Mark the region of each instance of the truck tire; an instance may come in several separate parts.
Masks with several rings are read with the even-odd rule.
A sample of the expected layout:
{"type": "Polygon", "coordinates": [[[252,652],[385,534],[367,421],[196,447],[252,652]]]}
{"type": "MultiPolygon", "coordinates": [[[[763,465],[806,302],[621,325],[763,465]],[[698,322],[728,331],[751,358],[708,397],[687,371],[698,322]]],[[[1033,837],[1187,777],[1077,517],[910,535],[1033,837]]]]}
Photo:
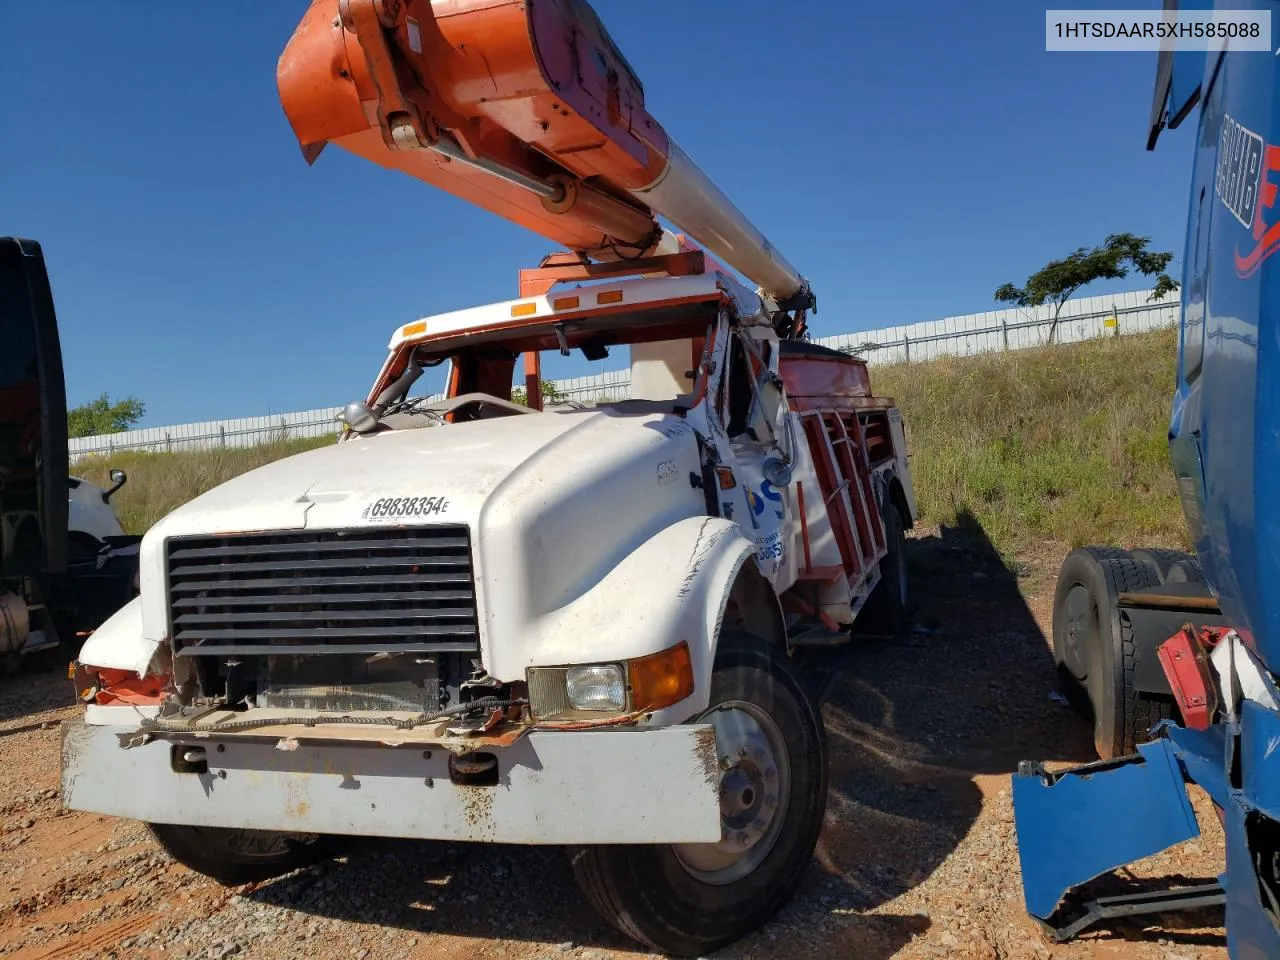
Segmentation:
{"type": "Polygon", "coordinates": [[[886,499],[883,517],[887,552],[880,562],[880,580],[857,618],[859,629],[896,635],[906,633],[910,625],[909,581],[906,560],[905,525],[898,506],[890,499],[886,499]]]}
{"type": "Polygon", "coordinates": [[[661,953],[676,956],[707,955],[758,928],[790,899],[813,854],[825,814],[828,774],[826,741],[822,720],[782,652],[762,639],[728,631],[722,636],[711,680],[710,707],[695,721],[715,724],[721,765],[721,810],[725,838],[718,844],[595,846],[572,850],[574,876],[596,910],[620,931],[661,953]]]}
{"type": "Polygon", "coordinates": [[[319,862],[333,851],[335,838],[325,835],[280,833],[269,831],[148,823],[147,827],[158,844],[171,858],[192,870],[227,886],[264,881],[319,862]]]}
{"type": "Polygon", "coordinates": [[[1053,655],[1063,693],[1076,711],[1093,722],[1095,750],[1102,761],[1133,753],[1155,722],[1174,717],[1174,704],[1166,699],[1138,692],[1133,685],[1139,639],[1127,618],[1122,616],[1117,606],[1118,594],[1145,590],[1160,586],[1157,568],[1123,551],[1081,549],[1070,552],[1060,570],[1053,606],[1053,655]]]}
{"type": "Polygon", "coordinates": [[[1114,559],[1133,559],[1129,552],[1119,548],[1100,546],[1084,546],[1070,552],[1059,570],[1053,606],[1051,650],[1061,690],[1074,710],[1085,719],[1092,720],[1094,715],[1087,686],[1091,679],[1089,670],[1102,620],[1099,610],[1106,608],[1111,601],[1104,599],[1100,609],[1098,597],[1106,597],[1105,591],[1099,592],[1101,571],[1097,564],[1114,559]]]}
{"type": "Polygon", "coordinates": [[[1132,552],[1133,558],[1145,563],[1156,571],[1161,585],[1174,582],[1204,582],[1204,577],[1197,558],[1190,554],[1181,551],[1164,548],[1143,548],[1132,552]]]}

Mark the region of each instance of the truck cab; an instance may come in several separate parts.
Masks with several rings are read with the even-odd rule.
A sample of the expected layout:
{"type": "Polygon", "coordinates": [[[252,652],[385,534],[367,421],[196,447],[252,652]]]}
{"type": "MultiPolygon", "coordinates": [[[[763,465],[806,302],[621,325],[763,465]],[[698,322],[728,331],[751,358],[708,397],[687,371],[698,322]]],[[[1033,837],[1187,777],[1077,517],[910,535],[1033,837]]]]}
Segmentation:
{"type": "Polygon", "coordinates": [[[226,883],[266,877],[322,856],[337,834],[570,845],[579,882],[596,908],[635,939],[670,953],[696,956],[755,928],[790,896],[815,847],[826,803],[826,745],[819,706],[800,666],[805,656],[852,640],[854,626],[891,632],[904,626],[908,600],[902,549],[915,509],[902,423],[893,401],[874,396],[860,360],[777,334],[776,305],[689,250],[570,286],[559,280],[517,299],[415,320],[396,329],[367,398],[347,405],[340,442],[262,467],[211,490],[159,521],[141,542],[141,596],[89,638],[75,667],[87,713],[65,732],[63,782],[68,807],[143,820],[173,857],[226,883]],[[541,355],[549,351],[594,359],[630,350],[633,396],[595,406],[539,403],[541,355]],[[522,376],[531,403],[512,402],[512,387],[522,376]]]}

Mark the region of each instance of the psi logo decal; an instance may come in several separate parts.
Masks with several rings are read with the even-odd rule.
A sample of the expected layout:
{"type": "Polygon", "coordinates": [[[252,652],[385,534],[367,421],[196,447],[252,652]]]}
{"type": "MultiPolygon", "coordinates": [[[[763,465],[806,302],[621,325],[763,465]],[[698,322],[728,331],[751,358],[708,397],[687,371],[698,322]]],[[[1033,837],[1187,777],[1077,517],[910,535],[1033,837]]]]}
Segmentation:
{"type": "Polygon", "coordinates": [[[782,519],[784,514],[780,507],[781,501],[781,495],[768,480],[763,480],[761,486],[761,491],[759,495],[752,491],[748,491],[747,496],[748,502],[755,517],[761,516],[766,506],[765,500],[775,503],[775,514],[778,519],[782,519]]]}

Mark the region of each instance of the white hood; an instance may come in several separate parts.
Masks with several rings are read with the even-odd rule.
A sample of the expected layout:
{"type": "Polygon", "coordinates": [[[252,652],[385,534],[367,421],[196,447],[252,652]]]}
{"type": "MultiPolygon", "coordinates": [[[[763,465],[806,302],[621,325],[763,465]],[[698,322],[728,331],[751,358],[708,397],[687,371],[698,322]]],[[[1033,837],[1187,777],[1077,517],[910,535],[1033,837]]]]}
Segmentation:
{"type": "Polygon", "coordinates": [[[706,513],[704,495],[689,479],[701,471],[694,432],[687,422],[671,414],[626,416],[595,410],[563,413],[532,413],[466,423],[383,433],[313,450],[258,468],[213,489],[169,514],[147,533],[142,545],[141,574],[144,634],[154,644],[168,639],[163,542],[173,536],[297,529],[331,529],[402,524],[463,523],[470,527],[485,660],[490,661],[494,649],[516,643],[523,626],[573,600],[644,540],[682,518],[706,513]]]}

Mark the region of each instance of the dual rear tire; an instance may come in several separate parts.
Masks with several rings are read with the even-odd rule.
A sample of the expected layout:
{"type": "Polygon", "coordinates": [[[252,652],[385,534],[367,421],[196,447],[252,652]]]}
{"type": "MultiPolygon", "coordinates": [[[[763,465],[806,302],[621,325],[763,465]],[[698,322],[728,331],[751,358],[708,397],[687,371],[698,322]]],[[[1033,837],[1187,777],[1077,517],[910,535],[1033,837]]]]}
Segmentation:
{"type": "Polygon", "coordinates": [[[1118,604],[1120,595],[1146,592],[1171,582],[1195,582],[1204,580],[1193,557],[1170,549],[1126,551],[1107,547],[1085,547],[1070,552],[1060,570],[1053,606],[1052,651],[1060,687],[1074,710],[1093,723],[1094,746],[1103,761],[1134,753],[1137,745],[1149,739],[1148,733],[1159,721],[1176,718],[1176,705],[1172,697],[1141,691],[1136,686],[1136,669],[1140,657],[1154,655],[1154,650],[1167,636],[1142,636],[1118,604]]]}

